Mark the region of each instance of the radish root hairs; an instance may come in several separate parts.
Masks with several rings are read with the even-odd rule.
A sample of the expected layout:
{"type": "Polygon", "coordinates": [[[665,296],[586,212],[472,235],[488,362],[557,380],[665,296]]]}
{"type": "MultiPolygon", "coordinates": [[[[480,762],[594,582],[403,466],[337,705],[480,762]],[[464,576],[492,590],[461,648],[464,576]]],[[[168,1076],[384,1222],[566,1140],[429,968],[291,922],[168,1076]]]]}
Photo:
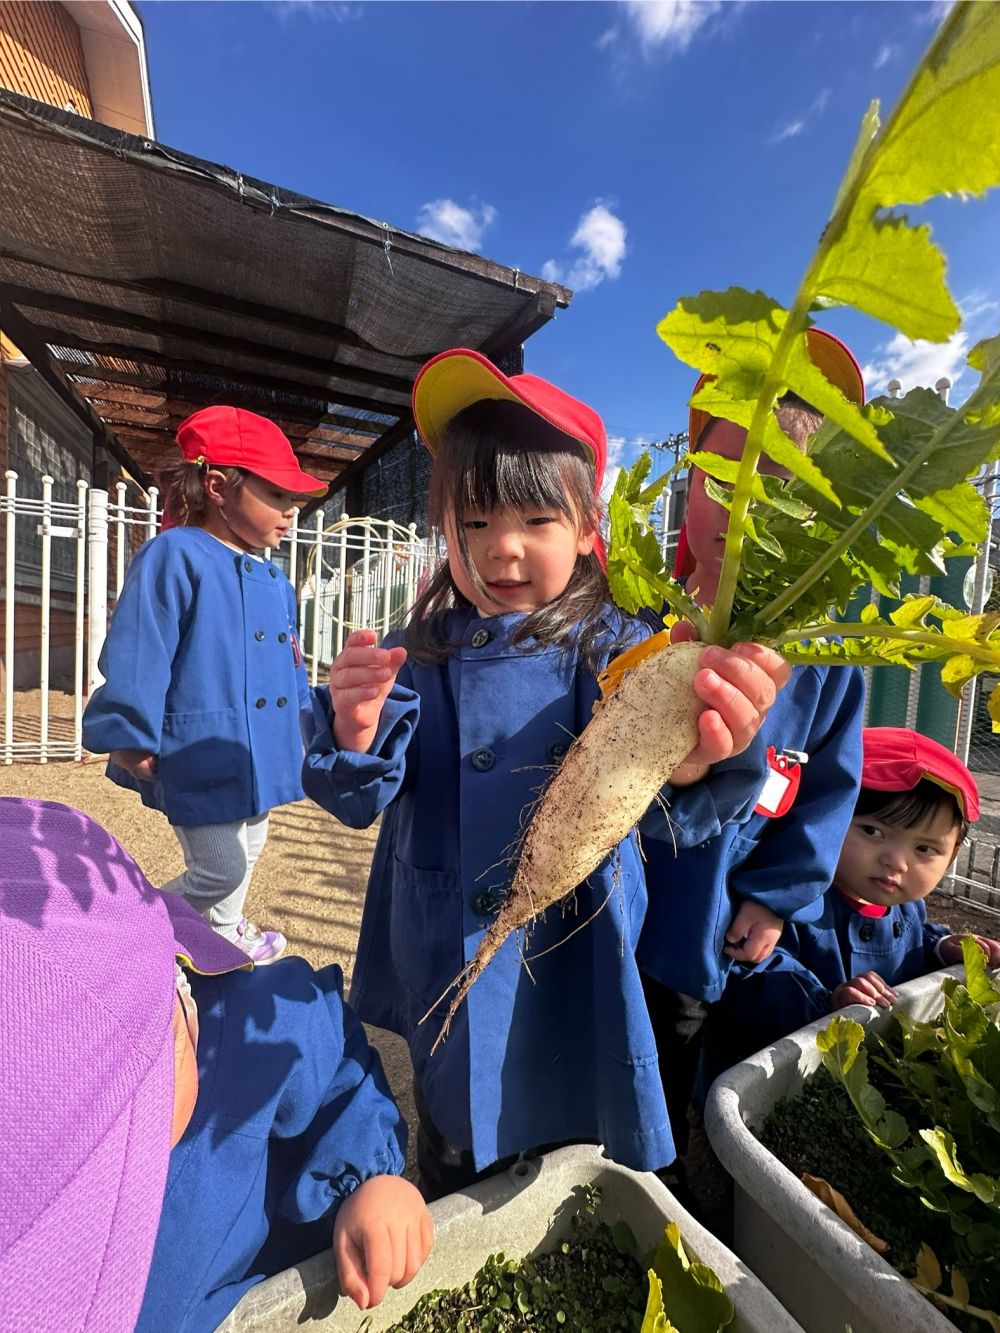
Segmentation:
{"type": "Polygon", "coordinates": [[[457,986],[434,1049],[448,1033],[452,1019],[471,988],[510,935],[530,923],[581,885],[643,817],[672,773],[698,743],[698,717],[703,708],[692,687],[705,644],[693,641],[649,650],[650,640],[630,650],[609,667],[613,684],[542,795],[526,833],[508,895],[473,957],[428,1013],[457,986]]]}

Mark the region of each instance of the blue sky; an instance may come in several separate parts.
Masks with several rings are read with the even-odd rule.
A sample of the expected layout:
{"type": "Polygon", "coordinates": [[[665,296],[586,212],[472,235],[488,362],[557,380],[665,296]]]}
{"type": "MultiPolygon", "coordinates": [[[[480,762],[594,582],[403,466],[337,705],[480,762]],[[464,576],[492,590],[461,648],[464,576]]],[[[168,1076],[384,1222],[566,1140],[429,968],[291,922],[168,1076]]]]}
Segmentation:
{"type": "MultiPolygon", "coordinates": [[[[692,377],[655,335],[655,324],[682,295],[739,284],[789,303],[828,214],[863,114],[872,97],[888,112],[945,10],[940,0],[859,3],[663,0],[622,3],[433,2],[320,3],[315,0],[210,3],[142,0],[157,137],[167,144],[404,229],[417,231],[576,288],[572,304],[526,345],[526,368],[551,379],[602,412],[617,455],[630,462],[640,444],[683,429],[692,377]]],[[[980,202],[938,201],[922,211],[949,256],[950,285],[966,316],[966,327],[947,346],[911,346],[883,326],[849,313],[832,311],[823,323],[850,341],[876,393],[895,374],[906,388],[947,375],[955,382],[954,403],[972,390],[963,354],[977,339],[1000,329],[1000,256],[989,238],[1000,235],[1000,192],[980,202]]]]}

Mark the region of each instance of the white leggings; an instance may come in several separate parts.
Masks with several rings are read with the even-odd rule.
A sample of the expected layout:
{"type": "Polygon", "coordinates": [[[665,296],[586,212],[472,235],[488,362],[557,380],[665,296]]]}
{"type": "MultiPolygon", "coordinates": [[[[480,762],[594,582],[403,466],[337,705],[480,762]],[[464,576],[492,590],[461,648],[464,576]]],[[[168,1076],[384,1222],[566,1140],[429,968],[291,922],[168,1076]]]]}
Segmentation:
{"type": "Polygon", "coordinates": [[[230,939],[235,939],[255,864],[267,839],[269,812],[244,821],[196,826],[173,826],[184,854],[186,871],[161,887],[163,891],[181,895],[208,920],[216,932],[230,939]]]}

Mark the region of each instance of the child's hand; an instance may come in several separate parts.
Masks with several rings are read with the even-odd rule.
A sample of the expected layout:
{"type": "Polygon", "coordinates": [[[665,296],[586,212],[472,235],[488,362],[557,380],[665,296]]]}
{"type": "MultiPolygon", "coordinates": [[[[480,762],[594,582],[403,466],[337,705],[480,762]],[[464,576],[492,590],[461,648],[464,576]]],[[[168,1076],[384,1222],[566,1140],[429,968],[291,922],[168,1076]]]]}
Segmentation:
{"type": "Polygon", "coordinates": [[[154,782],[156,776],[156,756],[142,750],[125,748],[111,751],[109,755],[110,760],[133,775],[137,780],[154,782]]]}
{"type": "Polygon", "coordinates": [[[885,982],[877,972],[869,971],[839,984],[832,993],[832,1005],[835,1010],[853,1004],[863,1004],[871,1007],[890,1008],[897,998],[895,990],[885,982]]]}
{"type": "Polygon", "coordinates": [[[764,905],[745,899],[737,911],[726,933],[724,953],[736,961],[754,964],[761,962],[773,952],[783,930],[783,921],[764,905]]]}
{"type": "Polygon", "coordinates": [[[343,649],[330,667],[330,692],[334,713],[333,735],[340,749],[366,753],[373,742],[384,703],[407,656],[405,648],[383,649],[376,647],[377,636],[374,631],[366,629],[353,632],[347,639],[343,649]]]}
{"type": "MultiPolygon", "coordinates": [[[[730,649],[708,645],[702,657],[702,665],[694,680],[694,691],[706,706],[699,718],[700,741],[670,778],[672,785],[689,785],[705,776],[710,766],[745,750],[757,733],[776,697],[791,675],[791,666],[772,650],[756,644],[739,644],[730,649]]],[[[697,638],[694,627],[680,621],[671,629],[671,642],[678,642],[697,638]]]]}
{"type": "MultiPolygon", "coordinates": [[[[937,949],[938,955],[942,962],[948,965],[963,962],[963,955],[961,943],[962,936],[954,934],[944,938],[939,944],[937,949]]],[[[1000,941],[978,935],[973,936],[986,956],[988,965],[991,969],[1000,967],[1000,941]]]]}
{"type": "Polygon", "coordinates": [[[340,1208],[334,1223],[333,1250],[341,1289],[361,1309],[371,1308],[382,1300],[389,1286],[396,1288],[406,1285],[418,1271],[430,1251],[433,1239],[433,1225],[426,1204],[416,1187],[400,1176],[375,1176],[362,1183],[340,1208]]]}

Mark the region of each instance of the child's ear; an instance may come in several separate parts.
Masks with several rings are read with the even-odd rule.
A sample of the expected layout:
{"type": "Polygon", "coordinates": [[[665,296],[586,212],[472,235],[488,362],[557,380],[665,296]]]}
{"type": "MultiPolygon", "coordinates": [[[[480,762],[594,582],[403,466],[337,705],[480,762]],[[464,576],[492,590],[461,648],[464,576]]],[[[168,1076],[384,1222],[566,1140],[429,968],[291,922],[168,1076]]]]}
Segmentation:
{"type": "Polygon", "coordinates": [[[578,555],[585,556],[591,554],[594,548],[597,538],[597,530],[593,527],[587,530],[581,530],[577,545],[577,551],[578,555]]]}
{"type": "Polygon", "coordinates": [[[209,468],[204,477],[204,489],[206,497],[209,503],[217,507],[221,507],[226,502],[227,480],[224,473],[218,469],[209,468]]]}

